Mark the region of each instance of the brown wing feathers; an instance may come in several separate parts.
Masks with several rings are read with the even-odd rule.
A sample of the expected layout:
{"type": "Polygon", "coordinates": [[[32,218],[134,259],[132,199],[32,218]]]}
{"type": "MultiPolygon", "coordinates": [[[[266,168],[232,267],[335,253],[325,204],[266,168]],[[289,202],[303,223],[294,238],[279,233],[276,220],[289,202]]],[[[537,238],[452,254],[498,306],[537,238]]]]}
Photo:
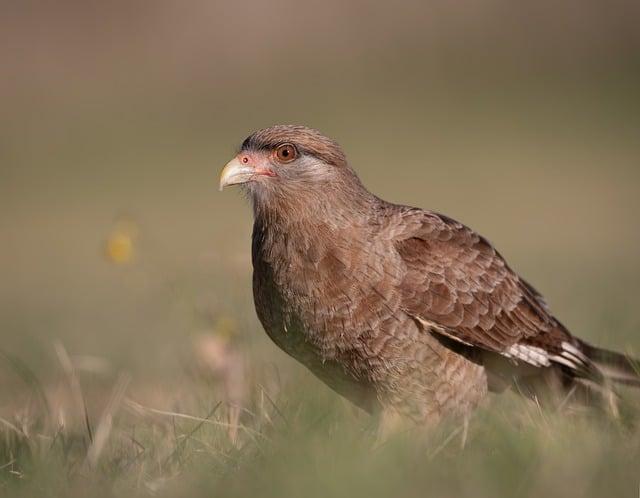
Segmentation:
{"type": "Polygon", "coordinates": [[[488,241],[460,223],[439,215],[412,210],[407,213],[408,218],[421,217],[421,222],[417,228],[413,219],[408,225],[414,227],[396,242],[396,248],[406,267],[406,275],[401,287],[407,312],[429,326],[433,332],[445,335],[451,339],[540,367],[556,364],[573,371],[575,375],[587,377],[601,377],[592,363],[579,349],[579,345],[566,330],[549,312],[540,294],[529,284],[518,277],[488,241]]]}
{"type": "Polygon", "coordinates": [[[464,226],[444,219],[434,214],[424,213],[420,228],[396,242],[396,248],[406,266],[406,277],[401,287],[408,311],[424,319],[435,322],[455,333],[459,339],[477,346],[500,352],[524,338],[535,335],[552,327],[552,321],[539,306],[532,306],[518,278],[506,265],[504,261],[488,242],[464,226]]]}

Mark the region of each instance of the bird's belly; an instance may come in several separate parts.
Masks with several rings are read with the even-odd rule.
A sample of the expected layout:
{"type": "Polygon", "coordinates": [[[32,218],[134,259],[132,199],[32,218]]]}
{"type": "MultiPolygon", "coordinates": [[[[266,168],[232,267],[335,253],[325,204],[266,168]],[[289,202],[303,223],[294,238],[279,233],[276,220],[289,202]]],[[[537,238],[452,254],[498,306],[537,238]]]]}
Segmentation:
{"type": "Polygon", "coordinates": [[[296,316],[289,316],[285,319],[282,313],[277,311],[276,307],[272,307],[268,317],[260,317],[262,323],[266,332],[278,347],[304,365],[317,377],[335,391],[345,397],[364,410],[371,413],[376,411],[380,408],[374,387],[367,379],[359,378],[347,369],[347,365],[338,359],[327,355],[325,351],[310,339],[310,335],[296,316]]]}

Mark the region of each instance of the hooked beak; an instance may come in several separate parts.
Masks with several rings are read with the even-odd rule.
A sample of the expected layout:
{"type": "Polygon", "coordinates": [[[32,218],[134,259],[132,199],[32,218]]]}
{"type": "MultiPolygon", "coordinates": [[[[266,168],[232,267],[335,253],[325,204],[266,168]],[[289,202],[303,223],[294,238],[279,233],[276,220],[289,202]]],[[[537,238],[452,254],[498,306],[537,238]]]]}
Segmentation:
{"type": "Polygon", "coordinates": [[[251,166],[243,163],[236,157],[227,163],[223,169],[220,176],[219,187],[221,192],[225,186],[227,186],[244,183],[250,180],[255,173],[255,169],[251,166]]]}
{"type": "Polygon", "coordinates": [[[226,186],[245,183],[261,177],[277,177],[277,173],[269,166],[268,161],[264,158],[242,153],[226,164],[221,173],[219,186],[221,191],[226,186]]]}

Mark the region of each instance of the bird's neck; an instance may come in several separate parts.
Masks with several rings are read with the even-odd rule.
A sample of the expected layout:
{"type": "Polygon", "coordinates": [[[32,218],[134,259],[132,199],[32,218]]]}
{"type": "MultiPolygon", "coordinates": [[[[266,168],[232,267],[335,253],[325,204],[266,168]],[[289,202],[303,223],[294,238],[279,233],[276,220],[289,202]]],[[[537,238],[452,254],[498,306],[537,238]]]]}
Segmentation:
{"type": "Polygon", "coordinates": [[[355,240],[368,240],[372,224],[370,218],[380,200],[362,187],[350,191],[343,188],[332,191],[328,189],[316,192],[307,192],[303,195],[284,195],[274,196],[263,203],[254,198],[254,251],[258,251],[266,260],[288,260],[292,251],[306,257],[331,251],[336,247],[347,248],[355,240]]]}
{"type": "Polygon", "coordinates": [[[332,184],[318,185],[307,188],[303,191],[282,189],[276,192],[262,193],[251,195],[255,221],[266,229],[274,229],[288,232],[292,237],[301,229],[310,230],[322,227],[323,230],[340,230],[347,227],[353,227],[361,225],[374,210],[374,206],[381,201],[358,182],[336,185],[332,184]]]}

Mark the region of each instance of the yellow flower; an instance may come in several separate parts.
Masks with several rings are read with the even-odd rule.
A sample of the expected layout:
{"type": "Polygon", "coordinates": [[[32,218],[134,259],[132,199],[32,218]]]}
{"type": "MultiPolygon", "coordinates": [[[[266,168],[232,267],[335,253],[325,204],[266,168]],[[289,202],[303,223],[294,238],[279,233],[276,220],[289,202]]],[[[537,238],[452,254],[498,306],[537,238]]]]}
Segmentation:
{"type": "Polygon", "coordinates": [[[106,256],[109,261],[116,264],[123,264],[128,263],[133,259],[134,253],[134,245],[132,237],[126,233],[116,231],[111,234],[107,240],[106,245],[106,256]]]}
{"type": "Polygon", "coordinates": [[[117,218],[111,231],[105,243],[104,253],[106,260],[114,264],[126,264],[131,262],[135,256],[136,242],[139,231],[137,223],[131,217],[123,215],[117,218]]]}

